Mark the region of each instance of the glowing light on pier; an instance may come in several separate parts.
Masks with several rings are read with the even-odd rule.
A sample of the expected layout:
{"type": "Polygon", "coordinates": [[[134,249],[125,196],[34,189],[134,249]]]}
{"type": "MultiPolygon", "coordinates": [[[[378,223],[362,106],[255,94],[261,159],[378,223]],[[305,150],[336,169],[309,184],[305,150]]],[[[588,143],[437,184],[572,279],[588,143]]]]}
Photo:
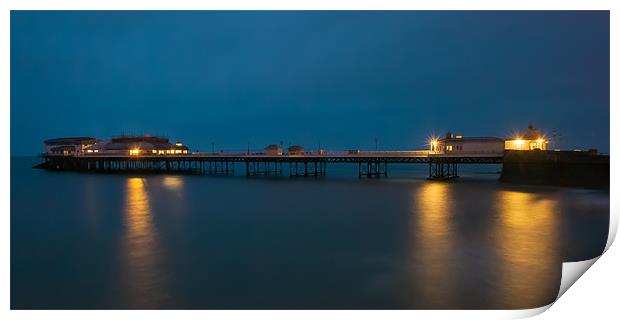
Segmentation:
{"type": "Polygon", "coordinates": [[[534,140],[527,140],[520,137],[516,137],[513,139],[506,140],[505,145],[505,149],[514,150],[546,150],[548,142],[545,137],[539,137],[534,140]]]}
{"type": "Polygon", "coordinates": [[[436,152],[438,151],[439,140],[438,137],[432,136],[428,138],[428,145],[430,146],[430,150],[436,152]]]}
{"type": "Polygon", "coordinates": [[[140,149],[131,149],[129,152],[130,155],[132,156],[136,156],[140,154],[140,149]]]}
{"type": "Polygon", "coordinates": [[[512,138],[506,139],[505,142],[505,150],[546,150],[547,148],[548,141],[544,134],[540,130],[536,129],[530,124],[527,130],[522,132],[517,133],[513,133],[512,138]]]}

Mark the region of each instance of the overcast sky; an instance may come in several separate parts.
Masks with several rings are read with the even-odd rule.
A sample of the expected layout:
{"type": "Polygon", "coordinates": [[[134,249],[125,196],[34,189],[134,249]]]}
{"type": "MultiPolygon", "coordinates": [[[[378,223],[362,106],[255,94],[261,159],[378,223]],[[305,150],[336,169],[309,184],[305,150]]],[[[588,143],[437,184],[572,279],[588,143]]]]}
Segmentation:
{"type": "Polygon", "coordinates": [[[381,149],[422,149],[428,136],[449,131],[467,136],[489,136],[506,137],[532,123],[550,135],[555,131],[560,135],[557,145],[563,148],[594,148],[609,152],[609,14],[605,12],[95,12],[11,12],[11,155],[33,155],[42,151],[42,139],[69,136],[111,137],[122,133],[164,135],[184,141],[191,149],[210,150],[213,141],[217,150],[259,149],[270,143],[299,144],[315,150],[319,144],[326,149],[374,149],[375,136],[381,149]]]}

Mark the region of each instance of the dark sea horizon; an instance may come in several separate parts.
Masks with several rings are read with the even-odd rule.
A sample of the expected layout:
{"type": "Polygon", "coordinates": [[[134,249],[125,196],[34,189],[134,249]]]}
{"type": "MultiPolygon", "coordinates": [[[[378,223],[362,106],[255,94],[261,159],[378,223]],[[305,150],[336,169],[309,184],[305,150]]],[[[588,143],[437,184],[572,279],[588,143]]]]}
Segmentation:
{"type": "Polygon", "coordinates": [[[356,165],[328,164],[326,177],[246,177],[240,164],[234,176],[159,174],[108,174],[48,171],[30,168],[42,160],[34,157],[11,157],[11,236],[11,309],[517,309],[541,307],[554,301],[558,293],[563,262],[591,259],[603,253],[609,227],[609,191],[509,184],[498,182],[500,165],[459,165],[460,179],[447,182],[426,180],[428,168],[425,164],[389,165],[389,178],[358,179],[356,165]]]}

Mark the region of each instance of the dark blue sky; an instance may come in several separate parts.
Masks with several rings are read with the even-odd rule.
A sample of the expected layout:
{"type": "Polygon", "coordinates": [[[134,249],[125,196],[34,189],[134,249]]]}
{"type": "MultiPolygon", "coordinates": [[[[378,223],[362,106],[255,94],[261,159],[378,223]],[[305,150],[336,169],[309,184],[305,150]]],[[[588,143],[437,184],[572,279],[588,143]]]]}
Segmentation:
{"type": "Polygon", "coordinates": [[[380,149],[423,148],[427,135],[449,131],[467,136],[507,136],[531,123],[547,132],[560,132],[559,146],[566,148],[597,148],[607,153],[609,149],[609,12],[96,12],[13,12],[11,16],[11,155],[32,155],[41,151],[43,138],[79,135],[107,137],[124,133],[162,134],[185,141],[192,149],[209,150],[213,141],[216,149],[246,150],[248,142],[254,150],[271,143],[300,144],[312,150],[320,143],[326,149],[356,148],[371,149],[377,136],[380,149]]]}

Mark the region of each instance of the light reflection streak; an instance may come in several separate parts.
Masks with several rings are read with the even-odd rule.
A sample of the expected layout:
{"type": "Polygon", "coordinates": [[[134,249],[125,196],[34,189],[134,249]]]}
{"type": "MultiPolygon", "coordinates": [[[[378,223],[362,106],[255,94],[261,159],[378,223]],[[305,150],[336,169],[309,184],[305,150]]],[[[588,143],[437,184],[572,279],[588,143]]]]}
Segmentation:
{"type": "Polygon", "coordinates": [[[175,176],[165,176],[163,179],[163,186],[170,190],[177,191],[181,190],[183,187],[183,181],[181,177],[175,176]]]}
{"type": "Polygon", "coordinates": [[[165,300],[166,296],[163,284],[164,279],[159,256],[160,252],[157,241],[157,236],[152,219],[148,193],[146,187],[146,181],[141,178],[128,178],[127,183],[127,194],[125,210],[125,224],[126,230],[124,242],[125,246],[126,269],[124,270],[126,275],[125,282],[127,298],[131,306],[138,307],[158,307],[165,300]]]}
{"type": "Polygon", "coordinates": [[[415,207],[412,211],[415,216],[412,219],[412,235],[416,238],[412,240],[415,245],[412,254],[411,269],[413,276],[416,303],[422,305],[426,308],[436,308],[449,307],[452,302],[456,284],[454,269],[455,250],[453,234],[453,205],[450,185],[442,182],[427,182],[420,187],[415,196],[415,207]]]}
{"type": "Polygon", "coordinates": [[[98,191],[98,185],[94,179],[86,179],[83,186],[83,191],[84,197],[82,200],[84,207],[85,218],[86,224],[89,228],[92,228],[92,232],[96,232],[97,228],[101,228],[101,215],[102,211],[100,208],[100,204],[99,198],[100,194],[98,191]]]}
{"type": "Polygon", "coordinates": [[[561,265],[560,252],[558,252],[558,205],[556,200],[540,198],[531,193],[512,191],[500,191],[497,198],[499,217],[494,229],[496,245],[501,264],[500,281],[501,290],[499,298],[504,308],[532,308],[542,306],[552,302],[557,293],[559,280],[553,277],[559,277],[561,265]]]}

